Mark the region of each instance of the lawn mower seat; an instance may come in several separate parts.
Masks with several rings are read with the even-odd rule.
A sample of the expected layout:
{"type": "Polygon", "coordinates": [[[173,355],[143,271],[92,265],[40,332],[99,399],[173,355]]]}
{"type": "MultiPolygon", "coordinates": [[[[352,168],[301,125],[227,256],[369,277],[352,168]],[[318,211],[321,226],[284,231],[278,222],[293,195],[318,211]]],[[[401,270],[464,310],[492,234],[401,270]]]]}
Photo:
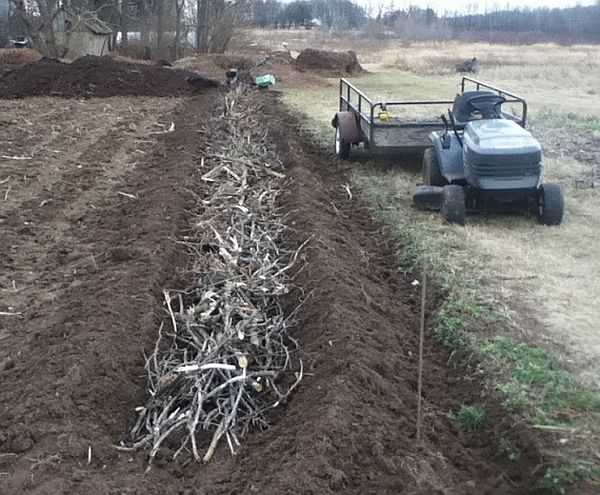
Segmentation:
{"type": "MultiPolygon", "coordinates": [[[[462,129],[470,121],[482,118],[481,114],[477,113],[475,108],[469,103],[474,99],[489,96],[491,101],[492,100],[500,101],[504,99],[491,91],[468,91],[456,96],[453,106],[452,111],[457,127],[462,129]]],[[[486,118],[490,118],[488,115],[486,118]]]]}

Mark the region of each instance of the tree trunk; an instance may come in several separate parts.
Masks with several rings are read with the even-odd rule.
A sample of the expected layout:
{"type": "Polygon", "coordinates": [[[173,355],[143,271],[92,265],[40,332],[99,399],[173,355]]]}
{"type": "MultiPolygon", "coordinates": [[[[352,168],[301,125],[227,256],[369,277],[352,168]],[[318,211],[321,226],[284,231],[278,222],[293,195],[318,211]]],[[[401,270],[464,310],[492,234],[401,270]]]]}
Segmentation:
{"type": "Polygon", "coordinates": [[[183,0],[176,0],[175,8],[176,8],[175,38],[174,43],[175,58],[181,58],[181,24],[182,12],[184,5],[183,0]]]}
{"type": "Polygon", "coordinates": [[[139,7],[139,11],[140,35],[142,44],[144,51],[144,59],[151,59],[150,34],[150,26],[151,22],[150,17],[150,12],[146,4],[146,0],[140,0],[139,7]]]}
{"type": "Polygon", "coordinates": [[[200,53],[207,53],[208,49],[208,42],[209,38],[208,34],[209,0],[198,0],[197,6],[198,8],[197,31],[197,48],[200,53]]]}
{"type": "Polygon", "coordinates": [[[157,18],[157,23],[156,30],[157,28],[156,37],[156,55],[159,57],[163,57],[162,49],[164,30],[164,0],[157,0],[157,12],[156,10],[157,18]]]}
{"type": "Polygon", "coordinates": [[[43,48],[42,48],[44,55],[54,58],[66,55],[64,53],[59,53],[56,44],[56,40],[54,34],[54,16],[56,8],[56,3],[52,1],[45,2],[41,1],[37,3],[43,22],[43,27],[41,32],[43,36],[43,48]]]}
{"type": "Polygon", "coordinates": [[[196,39],[196,50],[200,49],[201,40],[202,12],[202,0],[196,0],[196,31],[195,35],[196,39]]]}
{"type": "Polygon", "coordinates": [[[121,19],[120,17],[121,24],[120,29],[121,27],[121,48],[126,49],[128,48],[128,27],[129,21],[128,14],[129,16],[128,8],[128,4],[129,0],[121,0],[121,19]]]}
{"type": "Polygon", "coordinates": [[[31,26],[28,20],[25,5],[24,0],[16,0],[14,3],[15,14],[16,20],[16,33],[15,33],[17,37],[28,37],[32,38],[33,34],[31,31],[31,26]]]}

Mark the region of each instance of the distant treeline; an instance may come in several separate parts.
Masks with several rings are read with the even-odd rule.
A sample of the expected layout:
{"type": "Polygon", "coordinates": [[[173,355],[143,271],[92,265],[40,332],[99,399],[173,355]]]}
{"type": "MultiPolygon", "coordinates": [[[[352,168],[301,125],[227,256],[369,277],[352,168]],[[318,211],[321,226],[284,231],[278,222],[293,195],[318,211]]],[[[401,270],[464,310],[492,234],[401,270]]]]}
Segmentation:
{"type": "Polygon", "coordinates": [[[506,10],[477,15],[454,16],[446,20],[455,32],[495,33],[536,33],[543,39],[572,42],[579,41],[600,42],[600,1],[596,6],[579,6],[568,8],[545,8],[510,10],[506,10]]]}
{"type": "Polygon", "coordinates": [[[565,8],[506,9],[480,14],[448,13],[439,16],[434,10],[414,7],[386,12],[381,11],[375,15],[356,5],[351,0],[297,0],[290,3],[284,3],[277,0],[251,0],[251,7],[248,11],[247,22],[262,27],[274,27],[285,28],[303,26],[312,28],[315,24],[332,29],[364,29],[372,34],[410,39],[483,39],[494,41],[534,42],[539,41],[582,42],[600,42],[600,0],[597,5],[565,8]]]}
{"type": "Polygon", "coordinates": [[[275,27],[286,28],[303,26],[312,28],[316,22],[321,25],[330,28],[349,29],[356,29],[362,27],[366,22],[368,16],[364,9],[349,0],[298,0],[287,4],[277,0],[251,0],[251,6],[247,20],[251,23],[260,27],[275,27]]]}

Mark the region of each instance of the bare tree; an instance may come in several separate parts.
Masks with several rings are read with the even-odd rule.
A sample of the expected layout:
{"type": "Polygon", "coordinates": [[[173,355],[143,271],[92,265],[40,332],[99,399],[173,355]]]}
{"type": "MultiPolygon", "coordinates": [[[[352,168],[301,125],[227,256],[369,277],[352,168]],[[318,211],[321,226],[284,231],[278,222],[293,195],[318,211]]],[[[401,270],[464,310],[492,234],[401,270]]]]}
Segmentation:
{"type": "Polygon", "coordinates": [[[175,58],[179,58],[182,56],[181,49],[181,40],[182,22],[183,12],[186,5],[185,0],[175,0],[175,11],[176,15],[175,26],[175,35],[174,46],[175,58]]]}
{"type": "Polygon", "coordinates": [[[204,53],[212,52],[216,53],[223,52],[226,48],[233,35],[234,29],[238,24],[245,9],[248,4],[248,0],[196,0],[196,45],[199,52],[204,53]]]}
{"type": "Polygon", "coordinates": [[[209,0],[197,0],[197,16],[196,39],[197,50],[202,53],[206,53],[208,50],[208,26],[210,10],[209,0]]]}
{"type": "Polygon", "coordinates": [[[120,19],[121,41],[121,47],[125,49],[128,47],[128,42],[129,20],[129,0],[120,0],[120,19]]]}
{"type": "Polygon", "coordinates": [[[162,55],[163,47],[163,40],[165,28],[165,4],[167,0],[158,0],[156,3],[156,53],[160,56],[162,55]]]}
{"type": "Polygon", "coordinates": [[[23,33],[31,39],[35,47],[43,54],[47,56],[56,57],[63,56],[65,53],[59,53],[54,34],[54,20],[59,10],[59,4],[58,0],[34,0],[30,3],[25,0],[11,0],[18,24],[23,33]]]}

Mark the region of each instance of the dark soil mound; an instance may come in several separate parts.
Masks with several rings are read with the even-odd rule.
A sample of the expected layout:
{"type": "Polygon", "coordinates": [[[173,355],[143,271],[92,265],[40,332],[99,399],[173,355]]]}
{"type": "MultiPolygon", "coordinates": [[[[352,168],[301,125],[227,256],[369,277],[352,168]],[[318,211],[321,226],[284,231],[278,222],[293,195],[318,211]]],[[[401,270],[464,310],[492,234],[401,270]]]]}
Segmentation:
{"type": "Polygon", "coordinates": [[[340,52],[336,52],[312,49],[304,49],[296,59],[297,68],[301,70],[306,70],[325,71],[337,74],[354,74],[364,72],[354,51],[340,52]]]}
{"type": "Polygon", "coordinates": [[[198,90],[218,86],[218,82],[202,77],[195,73],[167,68],[122,62],[109,57],[85,56],[69,64],[45,58],[35,63],[26,64],[12,69],[0,74],[0,97],[13,98],[32,96],[96,97],[125,96],[178,96],[188,94],[198,90]],[[187,79],[193,80],[192,85],[187,79]]]}

